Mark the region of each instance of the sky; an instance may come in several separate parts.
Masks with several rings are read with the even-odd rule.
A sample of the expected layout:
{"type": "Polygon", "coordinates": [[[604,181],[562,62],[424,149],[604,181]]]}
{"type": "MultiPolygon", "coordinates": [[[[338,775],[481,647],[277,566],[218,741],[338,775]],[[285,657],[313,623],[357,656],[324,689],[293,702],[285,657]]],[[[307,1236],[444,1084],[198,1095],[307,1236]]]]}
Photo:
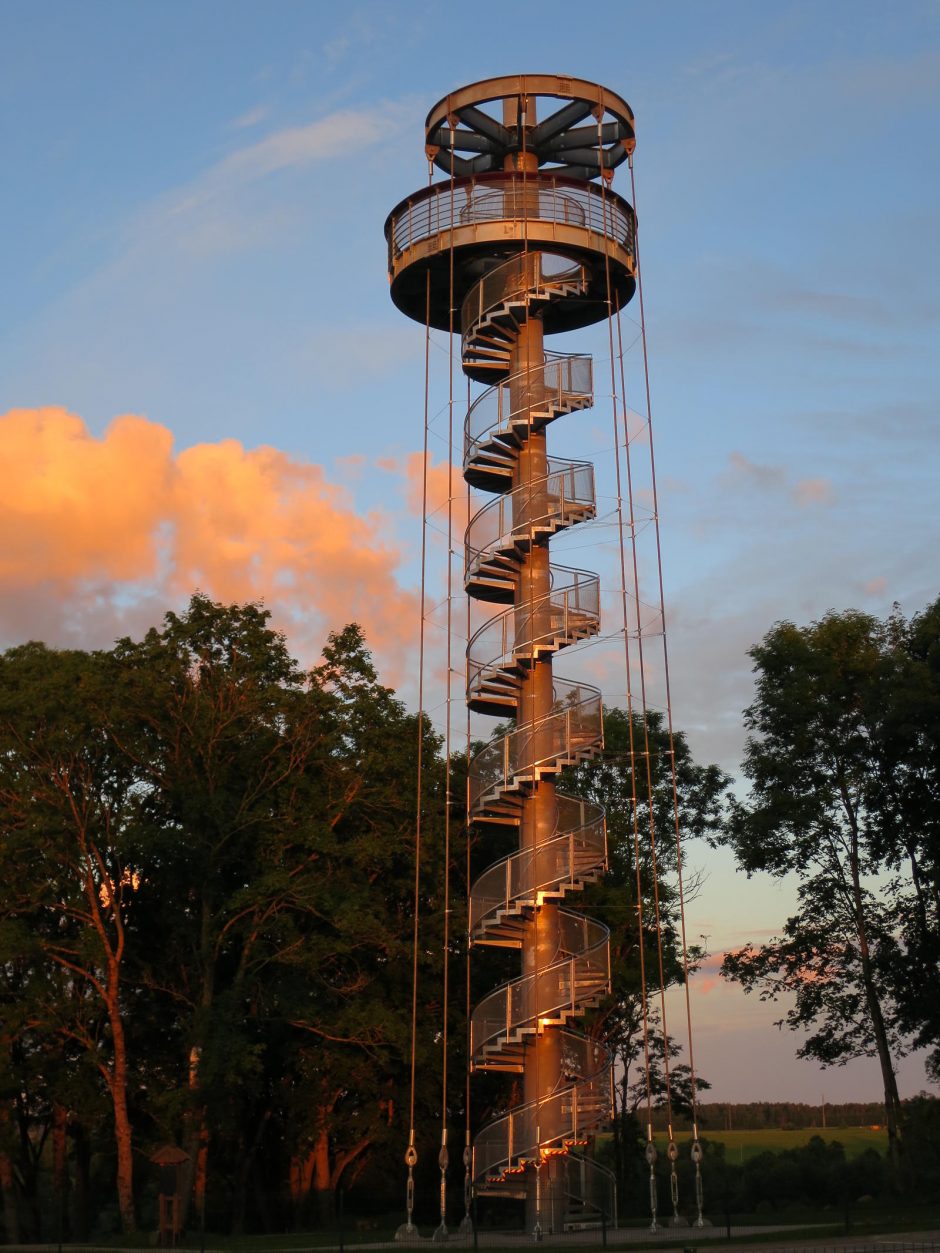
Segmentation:
{"type": "MultiPolygon", "coordinates": [[[[139,635],[198,588],[221,601],[264,600],[298,656],[313,663],[329,631],[359,620],[385,681],[416,702],[425,335],[388,301],[383,223],[392,206],[426,183],[423,116],[447,90],[500,73],[558,72],[601,82],[630,101],[637,118],[636,170],[674,715],[699,759],[738,769],[752,680],[748,650],[780,618],[807,623],[831,609],[917,612],[937,595],[938,173],[935,120],[940,102],[940,4],[598,1],[583,18],[555,0],[445,8],[436,4],[101,0],[0,0],[0,467],[0,647],[36,637],[61,646],[107,646],[121,634],[139,635]]],[[[793,1057],[798,1040],[770,1025],[777,1013],[716,978],[722,952],[776,934],[793,902],[792,884],[740,879],[727,857],[690,846],[687,864],[701,883],[689,908],[689,938],[705,936],[712,956],[692,987],[697,1063],[717,1099],[877,1099],[878,1068],[862,1060],[828,1072],[793,1057]]],[[[446,706],[446,514],[451,348],[439,333],[431,341],[430,712],[441,726],[446,706]]],[[[617,603],[609,397],[598,384],[596,407],[560,432],[552,451],[597,461],[600,523],[559,543],[559,559],[601,570],[608,606],[617,603]]],[[[603,641],[558,669],[600,681],[611,704],[623,699],[615,648],[603,641]]],[[[604,326],[566,337],[573,351],[592,351],[602,380],[608,343],[604,326]]],[[[629,404],[642,366],[633,306],[625,319],[629,404]]],[[[905,1095],[926,1085],[917,1057],[900,1071],[905,1095]]],[[[451,632],[457,639],[467,611],[454,600],[451,632]]],[[[650,527],[645,529],[644,578],[651,576],[650,527]]],[[[613,189],[630,198],[622,172],[613,189]]]]}

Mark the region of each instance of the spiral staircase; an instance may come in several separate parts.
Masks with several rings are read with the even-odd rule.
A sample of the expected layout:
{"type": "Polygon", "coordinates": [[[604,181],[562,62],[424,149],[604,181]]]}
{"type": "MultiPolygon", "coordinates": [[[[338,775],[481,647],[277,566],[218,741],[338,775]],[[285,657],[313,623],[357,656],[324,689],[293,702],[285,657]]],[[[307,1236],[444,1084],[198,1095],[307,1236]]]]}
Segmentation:
{"type": "MultiPolygon", "coordinates": [[[[468,642],[467,699],[472,710],[516,719],[515,727],[491,741],[470,763],[470,816],[477,823],[521,827],[526,806],[534,801],[541,786],[565,768],[592,758],[604,744],[601,696],[597,689],[551,676],[552,708],[537,720],[523,718],[519,696],[536,666],[551,666],[553,655],[599,631],[599,580],[593,574],[550,564],[547,593],[533,595],[526,585],[526,562],[558,532],[593,518],[595,509],[593,466],[546,457],[544,474],[522,476],[519,455],[554,420],[592,404],[590,358],[552,355],[512,376],[512,347],[523,328],[552,304],[583,294],[586,268],[565,258],[535,251],[497,265],[467,293],[461,312],[463,365],[470,377],[498,380],[470,407],[465,430],[464,474],[473,485],[502,493],[473,516],[465,536],[465,587],[471,598],[510,606],[486,620],[468,642]]],[[[470,927],[473,944],[524,949],[544,910],[555,904],[549,959],[492,991],[474,1010],[471,1022],[472,1069],[524,1073],[539,1036],[554,1035],[555,1072],[533,1100],[526,1100],[481,1130],[474,1144],[474,1185],[478,1193],[522,1197],[525,1172],[559,1158],[545,1173],[542,1210],[550,1208],[563,1223],[613,1216],[616,1204],[610,1173],[588,1158],[573,1156],[609,1121],[611,1110],[611,1057],[605,1044],[572,1031],[572,1024],[599,1004],[610,988],[608,928],[559,903],[598,879],[606,867],[606,833],[602,807],[554,791],[549,838],[531,841],[484,871],[471,888],[470,927]]]]}
{"type": "Polygon", "coordinates": [[[426,125],[426,156],[451,176],[402,200],[385,221],[392,301],[411,318],[447,332],[460,331],[463,370],[486,389],[470,404],[465,423],[463,470],[470,487],[493,496],[471,519],[465,535],[464,586],[482,618],[467,645],[467,699],[470,710],[508,722],[469,764],[469,819],[479,828],[514,836],[517,847],[482,872],[470,888],[471,943],[520,951],[522,971],[486,995],[471,1014],[471,1069],[516,1074],[517,1103],[477,1132],[466,1166],[475,1194],[526,1199],[527,1223],[535,1232],[616,1219],[614,1176],[583,1152],[611,1116],[611,1055],[604,1042],[578,1031],[578,1023],[608,995],[610,980],[608,930],[575,909],[579,893],[602,876],[608,862],[603,808],[556,790],[559,773],[594,757],[603,749],[603,706],[598,689],[554,674],[555,656],[600,632],[600,594],[597,575],[550,562],[552,537],[595,517],[594,467],[548,455],[547,433],[552,424],[593,404],[592,362],[586,355],[546,352],[543,336],[600,322],[631,299],[635,288],[633,208],[609,187],[613,171],[633,150],[633,114],[623,100],[594,83],[551,75],[518,75],[478,83],[451,93],[430,111],[426,125]]]}

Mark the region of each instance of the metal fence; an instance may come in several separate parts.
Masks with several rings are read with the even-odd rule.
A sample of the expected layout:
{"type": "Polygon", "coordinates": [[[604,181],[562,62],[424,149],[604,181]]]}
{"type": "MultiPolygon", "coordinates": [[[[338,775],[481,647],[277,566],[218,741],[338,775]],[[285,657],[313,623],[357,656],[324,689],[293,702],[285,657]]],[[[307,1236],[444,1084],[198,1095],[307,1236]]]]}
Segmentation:
{"type": "MultiPolygon", "coordinates": [[[[387,1230],[374,1232],[352,1219],[311,1236],[306,1234],[216,1239],[207,1233],[203,1239],[197,1233],[183,1239],[177,1247],[204,1253],[326,1253],[344,1253],[348,1250],[397,1249],[444,1244],[457,1248],[511,1250],[538,1245],[591,1249],[664,1246],[681,1249],[683,1253],[698,1253],[699,1246],[729,1240],[729,1230],[725,1224],[699,1228],[664,1225],[652,1233],[647,1226],[613,1228],[601,1224],[585,1229],[543,1234],[536,1240],[530,1232],[475,1229],[449,1231],[445,1240],[435,1239],[432,1225],[421,1228],[421,1238],[398,1242],[387,1230]]],[[[932,1232],[903,1241],[874,1237],[864,1240],[827,1234],[824,1241],[814,1242],[811,1235],[798,1243],[786,1243],[806,1229],[786,1225],[731,1225],[730,1238],[738,1247],[758,1249],[773,1253],[940,1253],[940,1233],[932,1232]]],[[[140,1233],[137,1243],[132,1240],[105,1244],[56,1242],[4,1245],[5,1249],[34,1253],[140,1253],[157,1246],[156,1236],[140,1233]]]]}

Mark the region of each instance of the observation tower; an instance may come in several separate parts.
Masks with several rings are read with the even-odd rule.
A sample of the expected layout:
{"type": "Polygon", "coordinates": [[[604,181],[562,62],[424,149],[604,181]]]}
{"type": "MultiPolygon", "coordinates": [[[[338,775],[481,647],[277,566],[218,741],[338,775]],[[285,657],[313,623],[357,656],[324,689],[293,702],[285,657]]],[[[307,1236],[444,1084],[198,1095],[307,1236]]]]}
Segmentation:
{"type": "Polygon", "coordinates": [[[565,1223],[616,1217],[613,1175],[580,1152],[611,1117],[611,1059],[607,1045],[577,1027],[610,990],[608,929],[575,909],[578,893],[604,873],[608,859],[603,808],[556,790],[561,770],[594,757],[604,746],[601,691],[558,673],[555,655],[600,631],[600,589],[597,575],[551,562],[552,536],[595,517],[594,466],[550,455],[550,427],[593,405],[591,357],[547,351],[544,337],[606,320],[630,301],[636,285],[634,208],[610,188],[614,170],[634,151],[634,117],[621,97],[592,82],[554,75],[519,75],[491,79],[456,90],[432,107],[426,122],[426,156],[446,176],[398,203],[385,222],[391,295],[399,310],[429,328],[460,336],[462,369],[479,391],[470,402],[464,425],[463,474],[469,486],[492,497],[471,517],[464,539],[464,581],[474,607],[466,660],[466,698],[470,709],[510,724],[469,761],[468,821],[505,836],[506,855],[482,872],[470,888],[470,942],[518,952],[511,978],[484,997],[471,1013],[470,1069],[516,1075],[522,1101],[478,1132],[466,1162],[475,1193],[524,1199],[528,1230],[561,1230],[565,1223]]]}

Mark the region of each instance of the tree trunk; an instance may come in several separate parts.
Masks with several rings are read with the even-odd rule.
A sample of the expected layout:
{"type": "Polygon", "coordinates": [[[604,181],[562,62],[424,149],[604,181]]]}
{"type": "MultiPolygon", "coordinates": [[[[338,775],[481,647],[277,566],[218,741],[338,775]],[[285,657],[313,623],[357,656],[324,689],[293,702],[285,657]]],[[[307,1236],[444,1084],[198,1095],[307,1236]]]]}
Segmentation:
{"type": "Polygon", "coordinates": [[[901,1166],[901,1106],[895,1071],[880,999],[874,979],[861,886],[856,834],[854,828],[850,862],[855,919],[864,990],[883,1082],[886,1125],[888,1136],[888,1153],[896,1185],[903,1186],[904,1181],[901,1166]]]}
{"type": "Polygon", "coordinates": [[[69,1185],[67,1151],[67,1109],[57,1101],[53,1108],[53,1191],[55,1214],[55,1237],[58,1243],[69,1238],[68,1221],[68,1199],[69,1185]]]}
{"type": "Polygon", "coordinates": [[[195,1217],[201,1231],[205,1230],[205,1216],[206,1210],[209,1134],[204,1108],[200,1116],[200,1125],[194,1184],[195,1217]]]}
{"type": "Polygon", "coordinates": [[[321,1128],[317,1135],[313,1151],[314,1163],[314,1175],[313,1182],[318,1220],[321,1226],[329,1224],[333,1217],[333,1195],[331,1181],[329,1137],[325,1116],[321,1122],[321,1128]]]}
{"type": "MultiPolygon", "coordinates": [[[[252,1168],[261,1143],[267,1122],[271,1114],[270,1109],[264,1109],[259,1118],[251,1144],[247,1144],[243,1134],[240,1139],[240,1150],[236,1170],[236,1194],[233,1209],[233,1221],[232,1234],[241,1234],[244,1227],[247,1196],[248,1188],[252,1178],[252,1168]]],[[[266,1213],[267,1204],[257,1186],[255,1190],[256,1197],[261,1198],[261,1207],[266,1213]]]]}
{"type": "MultiPolygon", "coordinates": [[[[182,1170],[181,1189],[181,1225],[185,1230],[189,1225],[190,1209],[193,1205],[195,1210],[194,1218],[200,1230],[204,1230],[208,1149],[209,1141],[208,1114],[206,1106],[199,1104],[200,1074],[202,1047],[198,1042],[190,1049],[188,1069],[188,1085],[190,1105],[185,1117],[184,1143],[188,1158],[182,1170]]],[[[211,991],[208,981],[204,981],[203,996],[203,1007],[208,1009],[211,1004],[211,991]]]]}
{"type": "Polygon", "coordinates": [[[74,1147],[74,1191],[73,1234],[75,1239],[81,1242],[88,1240],[90,1227],[89,1220],[89,1208],[90,1148],[86,1131],[82,1123],[72,1122],[70,1129],[74,1147]]]}
{"type": "Polygon", "coordinates": [[[12,1161],[6,1153],[0,1151],[0,1194],[2,1194],[6,1244],[19,1244],[21,1237],[19,1219],[19,1210],[12,1161]]]}
{"type": "Polygon", "coordinates": [[[136,1230],[136,1220],[133,1189],[133,1135],[127,1107],[127,1067],[126,1044],[117,996],[117,982],[116,977],[108,991],[114,990],[108,1006],[113,1046],[113,1062],[109,1077],[109,1084],[113,1107],[117,1161],[117,1194],[123,1234],[130,1234],[136,1230]]]}
{"type": "Polygon", "coordinates": [[[295,1231],[302,1230],[307,1218],[308,1204],[314,1166],[314,1152],[308,1152],[304,1155],[296,1154],[292,1157],[290,1167],[290,1180],[293,1226],[295,1231]]]}
{"type": "Polygon", "coordinates": [[[239,1236],[244,1232],[247,1199],[246,1194],[246,1185],[250,1168],[250,1155],[247,1149],[243,1130],[239,1137],[239,1150],[235,1174],[235,1188],[232,1205],[231,1235],[239,1236]]]}

